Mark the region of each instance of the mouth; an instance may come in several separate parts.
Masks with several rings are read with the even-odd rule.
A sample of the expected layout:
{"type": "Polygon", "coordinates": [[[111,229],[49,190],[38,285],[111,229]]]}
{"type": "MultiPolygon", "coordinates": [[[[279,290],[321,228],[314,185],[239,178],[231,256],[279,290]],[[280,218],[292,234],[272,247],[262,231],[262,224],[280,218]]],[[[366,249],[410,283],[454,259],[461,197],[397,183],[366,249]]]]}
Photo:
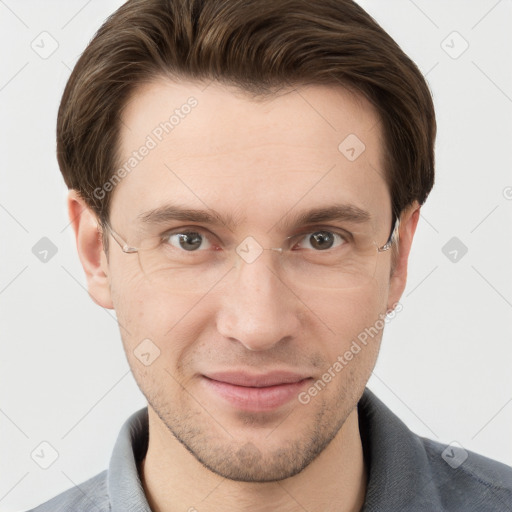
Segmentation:
{"type": "Polygon", "coordinates": [[[253,412],[273,410],[283,406],[298,396],[301,390],[313,379],[303,374],[285,371],[280,371],[257,375],[244,372],[231,372],[213,373],[202,376],[202,381],[209,393],[214,396],[216,400],[220,400],[238,409],[253,412]]]}

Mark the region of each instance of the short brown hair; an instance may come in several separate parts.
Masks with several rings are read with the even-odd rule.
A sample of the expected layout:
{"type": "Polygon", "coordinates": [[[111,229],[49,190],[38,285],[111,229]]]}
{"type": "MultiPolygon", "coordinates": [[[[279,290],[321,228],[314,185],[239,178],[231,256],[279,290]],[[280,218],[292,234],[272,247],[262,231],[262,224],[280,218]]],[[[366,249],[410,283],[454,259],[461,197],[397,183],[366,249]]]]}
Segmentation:
{"type": "Polygon", "coordinates": [[[391,194],[393,214],[398,215],[415,200],[423,205],[434,184],[434,145],[436,133],[435,114],[431,94],[424,78],[417,67],[377,22],[352,0],[189,0],[129,0],[105,21],[79,59],[68,81],[60,105],[57,123],[57,153],[59,165],[67,186],[76,190],[104,226],[108,224],[112,192],[98,196],[94,191],[110,180],[119,163],[118,158],[121,113],[129,98],[140,85],[161,76],[203,81],[216,80],[227,85],[233,85],[257,97],[271,96],[281,89],[310,84],[341,86],[361,93],[375,106],[381,118],[385,148],[385,176],[391,194]]]}

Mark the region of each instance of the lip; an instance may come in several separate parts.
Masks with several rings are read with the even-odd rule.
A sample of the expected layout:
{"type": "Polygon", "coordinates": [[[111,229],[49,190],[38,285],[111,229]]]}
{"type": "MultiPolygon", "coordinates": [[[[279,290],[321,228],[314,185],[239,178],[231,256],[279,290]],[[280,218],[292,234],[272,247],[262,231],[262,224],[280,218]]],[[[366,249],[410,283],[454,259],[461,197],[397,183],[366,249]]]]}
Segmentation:
{"type": "Polygon", "coordinates": [[[203,375],[202,381],[208,391],[238,409],[255,412],[274,410],[284,405],[297,396],[301,389],[311,380],[310,376],[287,371],[277,371],[258,375],[244,372],[220,372],[203,375]]]}
{"type": "Polygon", "coordinates": [[[238,386],[259,388],[284,384],[296,383],[310,377],[310,375],[289,371],[278,371],[268,372],[264,374],[252,374],[248,372],[236,371],[237,372],[232,371],[228,372],[216,372],[205,374],[205,377],[217,381],[238,386]]]}

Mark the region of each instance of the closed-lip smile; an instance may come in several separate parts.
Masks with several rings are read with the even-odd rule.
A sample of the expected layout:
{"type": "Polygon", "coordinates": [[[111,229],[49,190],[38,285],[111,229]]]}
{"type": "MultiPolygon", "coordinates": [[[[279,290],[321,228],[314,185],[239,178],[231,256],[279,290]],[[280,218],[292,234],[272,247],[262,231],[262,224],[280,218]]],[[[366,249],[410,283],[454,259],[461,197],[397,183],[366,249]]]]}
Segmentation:
{"type": "Polygon", "coordinates": [[[309,374],[283,370],[258,374],[240,371],[208,372],[202,380],[208,390],[218,397],[239,409],[256,412],[275,409],[285,404],[298,395],[301,389],[311,378],[309,374]]]}

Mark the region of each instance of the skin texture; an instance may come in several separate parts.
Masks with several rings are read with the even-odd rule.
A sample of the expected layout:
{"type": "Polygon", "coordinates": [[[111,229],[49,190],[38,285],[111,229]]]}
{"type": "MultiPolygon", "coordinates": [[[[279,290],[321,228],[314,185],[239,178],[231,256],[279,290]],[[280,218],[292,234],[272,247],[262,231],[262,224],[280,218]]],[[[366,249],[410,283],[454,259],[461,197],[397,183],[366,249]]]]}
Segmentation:
{"type": "MultiPolygon", "coordinates": [[[[294,371],[310,378],[302,390],[308,390],[350,347],[353,340],[397,303],[405,287],[409,252],[419,216],[419,206],[416,202],[402,214],[396,268],[390,277],[391,250],[378,254],[373,278],[362,287],[347,289],[321,289],[281,279],[270,250],[249,264],[238,258],[235,267],[207,290],[173,289],[173,283],[149,279],[141,271],[138,254],[124,254],[111,237],[108,260],[103,250],[95,217],[75,191],[70,191],[68,205],[91,298],[102,307],[115,309],[127,358],[136,380],[149,403],[150,444],[142,470],[143,485],[153,510],[292,510],[359,510],[364,500],[366,478],[356,406],[377,360],[382,330],[305,405],[295,398],[269,411],[245,411],[213,392],[202,376],[210,372],[238,370],[258,375],[275,370],[294,371]],[[136,347],[147,338],[159,349],[159,356],[147,367],[135,356],[136,347]]],[[[173,83],[163,78],[140,88],[124,110],[121,134],[121,165],[169,115],[192,95],[198,103],[114,189],[110,223],[117,232],[134,241],[138,232],[137,214],[170,202],[197,209],[211,208],[235,221],[233,227],[176,221],[170,227],[201,226],[209,230],[226,246],[234,247],[249,235],[265,248],[278,247],[293,232],[279,223],[306,209],[341,203],[354,204],[370,213],[370,225],[379,247],[387,241],[391,226],[391,202],[382,167],[382,137],[378,115],[366,99],[342,89],[324,86],[301,87],[260,102],[219,84],[173,83]],[[351,133],[365,143],[365,151],[353,162],[346,158],[337,147],[351,133]]],[[[320,224],[336,229],[338,220],[320,224]]]]}

